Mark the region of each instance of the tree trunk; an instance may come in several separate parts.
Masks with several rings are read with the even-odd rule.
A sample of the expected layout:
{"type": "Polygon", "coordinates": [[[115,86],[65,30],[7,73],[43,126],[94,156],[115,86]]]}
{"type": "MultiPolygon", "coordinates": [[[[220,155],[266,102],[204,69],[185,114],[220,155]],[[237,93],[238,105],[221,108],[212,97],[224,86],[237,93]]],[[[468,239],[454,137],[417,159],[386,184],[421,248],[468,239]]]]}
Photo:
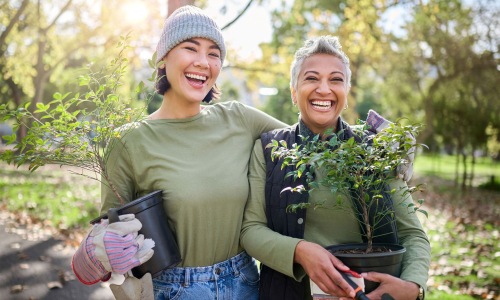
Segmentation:
{"type": "Polygon", "coordinates": [[[459,183],[459,174],[460,156],[460,151],[457,146],[456,150],[456,154],[455,169],[454,183],[455,187],[458,187],[459,183]]]}
{"type": "Polygon", "coordinates": [[[169,17],[172,13],[174,11],[178,8],[182,6],[188,5],[192,5],[194,4],[194,0],[168,0],[168,15],[169,17]]]}
{"type": "Polygon", "coordinates": [[[370,221],[367,204],[364,200],[365,195],[364,191],[360,192],[359,199],[354,199],[354,201],[360,201],[360,203],[362,207],[362,212],[363,220],[366,232],[367,246],[365,254],[366,253],[371,253],[373,250],[373,229],[370,223],[370,221]]]}
{"type": "Polygon", "coordinates": [[[461,186],[463,191],[467,190],[466,189],[467,175],[467,160],[466,162],[467,156],[466,151],[462,151],[462,159],[463,169],[464,167],[462,178],[462,182],[461,186]]]}
{"type": "Polygon", "coordinates": [[[473,148],[472,153],[471,170],[469,176],[469,181],[468,186],[471,188],[473,186],[474,174],[474,170],[476,162],[475,150],[473,148]]]}

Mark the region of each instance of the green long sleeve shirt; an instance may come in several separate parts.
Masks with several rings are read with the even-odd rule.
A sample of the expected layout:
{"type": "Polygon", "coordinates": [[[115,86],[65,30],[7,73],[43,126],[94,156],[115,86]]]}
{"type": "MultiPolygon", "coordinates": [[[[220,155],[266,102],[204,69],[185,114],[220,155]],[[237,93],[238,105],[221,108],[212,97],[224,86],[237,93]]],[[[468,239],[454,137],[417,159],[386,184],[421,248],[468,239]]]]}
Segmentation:
{"type": "MultiPolygon", "coordinates": [[[[265,212],[265,192],[266,164],[260,140],[256,140],[249,166],[250,193],[244,216],[241,238],[242,245],[249,254],[268,266],[299,281],[306,277],[303,269],[293,262],[295,247],[302,240],[282,235],[268,228],[265,212]]],[[[311,205],[306,214],[304,240],[317,243],[323,246],[352,242],[361,242],[360,229],[354,213],[348,213],[344,210],[328,209],[334,202],[335,197],[326,187],[321,187],[310,192],[309,200],[311,204],[322,203],[323,207],[315,209],[311,205]]],[[[418,218],[415,214],[409,214],[405,205],[398,205],[413,202],[412,198],[398,193],[394,197],[397,225],[400,242],[406,249],[403,260],[401,279],[414,282],[425,288],[427,280],[430,261],[430,244],[418,218]]],[[[406,183],[401,180],[396,180],[390,183],[391,188],[405,187],[406,183]]]]}
{"type": "MultiPolygon", "coordinates": [[[[170,225],[177,239],[182,259],[181,267],[207,266],[226,260],[242,251],[239,241],[244,208],[247,200],[249,188],[247,175],[249,158],[255,141],[262,132],[287,126],[285,124],[254,108],[233,101],[207,106],[196,116],[184,119],[172,119],[150,120],[135,124],[124,130],[121,140],[123,147],[114,147],[107,164],[110,177],[124,199],[130,201],[156,190],[162,190],[164,206],[170,225]]],[[[118,199],[107,186],[102,184],[102,205],[101,212],[106,212],[108,208],[121,206],[118,199]]]]}

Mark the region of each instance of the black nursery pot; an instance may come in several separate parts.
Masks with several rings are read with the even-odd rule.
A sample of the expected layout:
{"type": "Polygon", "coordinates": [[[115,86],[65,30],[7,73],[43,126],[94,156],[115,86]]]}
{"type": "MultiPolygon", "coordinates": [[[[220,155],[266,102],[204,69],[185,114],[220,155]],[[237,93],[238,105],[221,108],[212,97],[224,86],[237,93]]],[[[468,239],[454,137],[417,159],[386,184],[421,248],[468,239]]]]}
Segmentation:
{"type": "Polygon", "coordinates": [[[174,235],[168,224],[167,216],[163,207],[162,191],[158,190],[132,201],[117,209],[111,209],[105,214],[89,222],[92,224],[98,223],[102,219],[110,218],[111,223],[118,221],[118,217],[113,215],[115,210],[118,215],[133,214],[142,223],[142,227],[139,233],[144,235],[145,238],[150,238],[155,242],[154,253],[152,257],[145,263],[132,269],[132,272],[135,277],[140,278],[147,273],[150,273],[153,278],[159,275],[164,269],[176,266],[181,260],[180,252],[174,235]]]}
{"type": "MultiPolygon", "coordinates": [[[[391,275],[399,278],[401,271],[401,266],[404,253],[406,250],[402,245],[393,244],[373,243],[374,248],[381,246],[386,248],[391,251],[363,254],[365,253],[356,254],[336,252],[338,251],[354,249],[366,250],[367,245],[363,243],[357,244],[345,244],[329,246],[325,248],[351,269],[359,273],[368,272],[372,271],[391,275]]],[[[368,293],[372,291],[378,287],[379,283],[365,280],[365,292],[368,293]]]]}

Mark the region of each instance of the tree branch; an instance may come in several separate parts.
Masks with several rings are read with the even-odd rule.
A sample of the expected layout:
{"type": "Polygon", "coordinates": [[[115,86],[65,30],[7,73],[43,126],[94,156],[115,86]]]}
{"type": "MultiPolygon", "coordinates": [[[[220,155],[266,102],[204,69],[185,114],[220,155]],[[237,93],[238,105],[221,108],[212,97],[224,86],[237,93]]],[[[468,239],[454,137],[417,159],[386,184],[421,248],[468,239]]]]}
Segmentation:
{"type": "Polygon", "coordinates": [[[23,13],[27,6],[29,2],[29,0],[23,0],[23,1],[20,7],[5,29],[0,36],[0,56],[3,56],[4,52],[7,47],[3,47],[4,44],[8,35],[14,27],[15,25],[18,21],[22,13],[23,13]]]}
{"type": "Polygon", "coordinates": [[[234,23],[245,13],[250,6],[252,4],[253,0],[250,0],[242,11],[231,21],[220,29],[223,30],[224,30],[231,26],[234,23]]]}

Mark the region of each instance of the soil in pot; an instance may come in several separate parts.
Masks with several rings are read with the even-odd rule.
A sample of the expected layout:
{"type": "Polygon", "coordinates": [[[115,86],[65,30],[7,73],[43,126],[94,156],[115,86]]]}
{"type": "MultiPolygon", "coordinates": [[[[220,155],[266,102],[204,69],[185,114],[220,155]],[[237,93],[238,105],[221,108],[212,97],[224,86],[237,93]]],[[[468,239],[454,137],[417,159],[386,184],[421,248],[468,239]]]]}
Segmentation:
{"type": "MultiPolygon", "coordinates": [[[[167,216],[163,207],[162,191],[158,190],[130,202],[121,207],[116,209],[117,215],[130,214],[135,214],[135,217],[142,223],[142,227],[139,233],[144,235],[145,238],[150,238],[155,242],[154,255],[145,263],[132,269],[132,272],[135,277],[140,278],[147,273],[151,273],[153,278],[159,275],[161,271],[167,268],[176,266],[181,260],[180,252],[175,237],[168,223],[167,216]]],[[[113,222],[113,217],[110,213],[115,209],[111,209],[108,213],[101,216],[89,222],[93,224],[100,222],[101,219],[106,218],[110,215],[110,221],[113,222]]]]}
{"type": "MultiPolygon", "coordinates": [[[[370,253],[364,253],[366,250],[366,244],[362,243],[357,244],[346,244],[330,246],[326,247],[326,249],[339,259],[346,265],[353,270],[359,273],[368,272],[372,271],[376,272],[389,274],[396,277],[399,277],[401,272],[401,265],[404,253],[406,250],[403,246],[394,244],[374,244],[373,246],[377,251],[370,253]],[[379,249],[386,249],[387,251],[382,251],[379,249]]],[[[379,283],[365,280],[365,292],[368,293],[372,291],[378,287],[379,283]]]]}

